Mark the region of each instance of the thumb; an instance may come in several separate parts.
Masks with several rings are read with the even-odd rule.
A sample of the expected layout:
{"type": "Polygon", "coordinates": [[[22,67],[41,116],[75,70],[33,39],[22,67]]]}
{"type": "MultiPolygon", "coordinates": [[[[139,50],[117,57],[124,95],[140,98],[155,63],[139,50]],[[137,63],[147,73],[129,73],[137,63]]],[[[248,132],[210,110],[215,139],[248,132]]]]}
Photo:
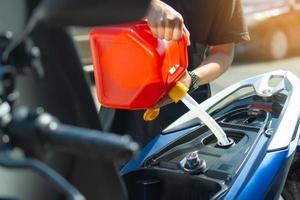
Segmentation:
{"type": "Polygon", "coordinates": [[[189,46],[191,44],[190,39],[190,34],[188,30],[184,24],[183,26],[183,30],[186,36],[187,40],[187,45],[189,46]]]}

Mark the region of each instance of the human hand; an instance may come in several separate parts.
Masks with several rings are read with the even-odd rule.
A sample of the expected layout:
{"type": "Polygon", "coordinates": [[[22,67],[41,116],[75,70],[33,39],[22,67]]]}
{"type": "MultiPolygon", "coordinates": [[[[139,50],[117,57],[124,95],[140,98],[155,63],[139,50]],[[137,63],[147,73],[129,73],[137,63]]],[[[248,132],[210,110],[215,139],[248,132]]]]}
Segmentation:
{"type": "Polygon", "coordinates": [[[151,30],[152,34],[156,37],[160,39],[173,40],[180,40],[182,37],[183,33],[185,33],[187,38],[187,42],[189,46],[190,44],[190,36],[189,32],[185,26],[183,20],[183,18],[180,13],[179,13],[170,6],[165,3],[158,0],[152,0],[147,14],[148,24],[151,30]]]}

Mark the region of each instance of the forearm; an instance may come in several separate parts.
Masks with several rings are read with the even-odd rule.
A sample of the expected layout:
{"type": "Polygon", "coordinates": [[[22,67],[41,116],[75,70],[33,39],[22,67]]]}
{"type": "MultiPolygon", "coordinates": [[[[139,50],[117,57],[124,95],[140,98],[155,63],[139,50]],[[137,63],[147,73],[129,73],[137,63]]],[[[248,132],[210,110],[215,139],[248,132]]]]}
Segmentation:
{"type": "Polygon", "coordinates": [[[202,85],[210,82],[214,80],[224,73],[229,67],[232,63],[233,59],[234,45],[233,43],[230,44],[220,45],[210,48],[209,55],[201,64],[201,65],[194,70],[193,70],[199,78],[198,80],[198,84],[202,85]]]}

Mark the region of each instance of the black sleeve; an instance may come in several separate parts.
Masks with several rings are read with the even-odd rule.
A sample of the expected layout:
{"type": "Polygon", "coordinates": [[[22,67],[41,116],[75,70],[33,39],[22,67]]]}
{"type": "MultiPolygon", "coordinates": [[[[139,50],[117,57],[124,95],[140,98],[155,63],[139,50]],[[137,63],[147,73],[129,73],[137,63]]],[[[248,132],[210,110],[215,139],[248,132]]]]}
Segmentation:
{"type": "Polygon", "coordinates": [[[214,45],[228,43],[237,43],[250,40],[249,35],[244,19],[241,2],[240,0],[219,0],[218,4],[215,10],[215,14],[212,25],[209,32],[207,41],[209,45],[214,45]]]}

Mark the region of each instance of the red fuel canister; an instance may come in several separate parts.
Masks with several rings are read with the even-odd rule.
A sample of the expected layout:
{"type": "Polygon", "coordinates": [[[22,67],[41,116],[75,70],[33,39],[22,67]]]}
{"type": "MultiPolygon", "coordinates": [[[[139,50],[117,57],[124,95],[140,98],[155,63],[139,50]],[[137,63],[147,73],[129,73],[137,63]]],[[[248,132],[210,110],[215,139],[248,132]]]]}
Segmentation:
{"type": "Polygon", "coordinates": [[[94,73],[98,100],[103,105],[111,108],[128,109],[132,110],[137,109],[144,109],[151,108],[164,96],[165,96],[181,77],[184,73],[188,65],[187,50],[187,42],[184,36],[180,41],[168,41],[155,38],[151,33],[146,21],[141,21],[137,23],[110,26],[94,28],[90,33],[90,39],[94,68],[94,73]]]}

